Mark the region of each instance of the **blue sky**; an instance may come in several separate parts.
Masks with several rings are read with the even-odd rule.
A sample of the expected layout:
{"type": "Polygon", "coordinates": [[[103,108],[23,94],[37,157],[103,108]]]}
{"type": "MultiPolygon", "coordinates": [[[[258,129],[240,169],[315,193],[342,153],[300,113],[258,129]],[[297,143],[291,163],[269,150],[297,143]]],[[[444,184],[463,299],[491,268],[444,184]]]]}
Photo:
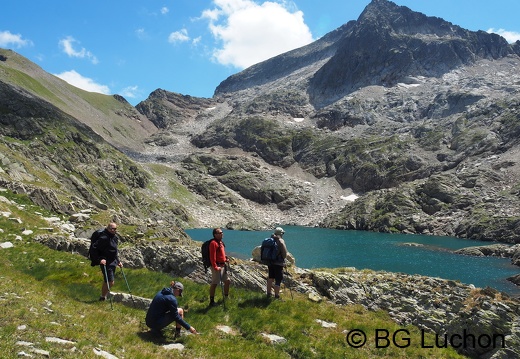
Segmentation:
{"type": "MultiPolygon", "coordinates": [[[[146,99],[151,92],[159,88],[197,97],[212,97],[216,87],[229,76],[253,64],[309,43],[349,21],[357,19],[370,0],[142,0],[92,0],[88,1],[70,0],[12,0],[3,2],[0,13],[0,47],[14,50],[40,66],[46,71],[62,78],[72,84],[88,91],[123,95],[133,106],[146,99]]],[[[430,16],[437,16],[469,30],[481,30],[499,33],[510,42],[520,40],[520,0],[394,0],[395,3],[430,16]]]]}

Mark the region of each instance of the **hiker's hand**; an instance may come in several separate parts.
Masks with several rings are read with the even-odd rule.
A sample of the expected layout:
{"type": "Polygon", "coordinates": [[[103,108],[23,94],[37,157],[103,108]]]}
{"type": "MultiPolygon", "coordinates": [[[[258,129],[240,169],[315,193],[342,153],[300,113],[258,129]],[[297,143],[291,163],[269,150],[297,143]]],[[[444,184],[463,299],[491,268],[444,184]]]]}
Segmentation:
{"type": "Polygon", "coordinates": [[[190,327],[190,332],[193,334],[198,334],[198,333],[194,327],[192,327],[194,326],[190,327]]]}
{"type": "Polygon", "coordinates": [[[123,267],[123,263],[121,262],[119,262],[118,265],[121,269],[123,267]]]}
{"type": "Polygon", "coordinates": [[[100,261],[100,265],[106,265],[106,261],[107,260],[103,259],[100,261]]]}

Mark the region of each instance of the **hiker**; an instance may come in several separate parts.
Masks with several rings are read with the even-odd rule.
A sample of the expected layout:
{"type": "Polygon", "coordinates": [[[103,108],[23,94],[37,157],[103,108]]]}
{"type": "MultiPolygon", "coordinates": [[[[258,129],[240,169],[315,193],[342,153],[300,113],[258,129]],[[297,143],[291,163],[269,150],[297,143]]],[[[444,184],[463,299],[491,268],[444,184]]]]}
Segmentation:
{"type": "Polygon", "coordinates": [[[148,309],[146,316],[146,325],[151,329],[151,333],[156,336],[162,336],[162,329],[164,328],[174,321],[176,322],[175,338],[178,338],[181,334],[181,326],[187,330],[194,334],[198,334],[195,328],[189,324],[184,320],[184,310],[178,307],[177,297],[182,297],[182,293],[184,288],[182,283],[173,281],[172,280],[169,287],[165,287],[155,295],[148,309]]]}
{"type": "Polygon", "coordinates": [[[105,301],[110,290],[114,283],[114,275],[116,266],[123,267],[123,263],[119,260],[118,251],[118,237],[116,233],[117,229],[117,224],[111,221],[103,231],[102,231],[97,240],[92,246],[92,251],[93,260],[99,263],[103,276],[104,280],[101,291],[100,301],[105,301]]]}
{"type": "Polygon", "coordinates": [[[280,299],[280,288],[283,278],[283,270],[285,266],[285,259],[287,256],[287,250],[285,242],[282,238],[285,232],[282,227],[276,227],[274,233],[270,236],[276,241],[278,248],[278,254],[275,260],[271,261],[268,265],[267,294],[268,298],[272,296],[272,289],[274,286],[274,299],[280,299]]]}
{"type": "Polygon", "coordinates": [[[220,282],[224,284],[223,291],[224,301],[229,295],[230,280],[228,277],[228,263],[229,261],[225,253],[225,246],[222,240],[223,236],[223,232],[221,228],[215,228],[213,231],[213,240],[211,240],[209,247],[209,253],[211,265],[212,278],[209,291],[210,297],[210,306],[215,306],[216,304],[214,300],[216,289],[220,282]]]}

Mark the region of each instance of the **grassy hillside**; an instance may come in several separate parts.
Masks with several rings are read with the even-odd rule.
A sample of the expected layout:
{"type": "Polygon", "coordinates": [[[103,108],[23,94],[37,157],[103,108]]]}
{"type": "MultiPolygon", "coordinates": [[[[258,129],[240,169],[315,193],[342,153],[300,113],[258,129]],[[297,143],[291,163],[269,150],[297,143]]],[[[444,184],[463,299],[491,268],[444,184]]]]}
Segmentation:
{"type": "Polygon", "coordinates": [[[26,97],[28,93],[69,115],[92,129],[98,135],[102,136],[114,146],[120,149],[143,149],[143,139],[156,132],[157,128],[146,117],[142,115],[121,96],[111,96],[82,90],[71,85],[57,77],[46,72],[35,64],[13,51],[0,48],[0,55],[3,59],[0,63],[0,83],[8,84],[14,88],[22,88],[21,95],[26,97]]]}
{"type": "MultiPolygon", "coordinates": [[[[229,300],[217,307],[208,308],[208,286],[184,280],[185,294],[179,301],[181,306],[187,309],[186,320],[202,334],[184,336],[176,341],[184,345],[184,351],[166,350],[163,345],[174,343],[172,330],[167,330],[164,339],[151,338],[144,323],[145,311],[114,302],[99,302],[101,275],[98,267],[91,267],[87,259],[79,255],[50,249],[32,240],[34,236],[48,231],[43,216],[52,215],[31,204],[26,197],[3,191],[0,197],[0,243],[11,242],[15,247],[0,249],[0,351],[4,354],[1,358],[17,358],[22,352],[33,355],[32,350],[44,350],[52,358],[97,358],[96,350],[100,350],[121,358],[160,358],[164,357],[207,358],[426,358],[460,358],[452,349],[431,348],[435,344],[433,336],[427,336],[425,345],[421,345],[421,332],[415,327],[399,327],[384,311],[370,312],[359,306],[339,306],[329,303],[316,303],[288,288],[284,288],[283,301],[268,301],[263,293],[233,288],[229,300]],[[347,332],[358,328],[367,333],[368,339],[366,346],[357,349],[349,347],[346,342],[347,332]],[[377,330],[397,333],[396,342],[389,345],[385,340],[374,341],[377,330]],[[263,334],[271,334],[286,338],[286,343],[270,344],[263,334]],[[230,327],[233,332],[227,333],[218,329],[221,325],[230,327]],[[65,343],[52,343],[48,337],[69,341],[65,343]],[[327,329],[317,320],[337,325],[327,329]],[[31,229],[33,234],[22,234],[26,229],[31,229]]],[[[117,271],[113,292],[127,292],[130,286],[132,296],[152,298],[158,290],[168,285],[172,278],[168,274],[128,268],[124,271],[128,282],[127,286],[121,271],[117,271]]],[[[121,226],[123,232],[132,228],[121,226]]],[[[222,299],[219,292],[216,300],[222,299]]]]}
{"type": "MultiPolygon", "coordinates": [[[[144,323],[145,311],[116,302],[99,302],[101,275],[98,267],[91,267],[89,261],[81,255],[53,250],[34,241],[34,236],[49,232],[48,224],[43,218],[52,214],[31,203],[26,196],[2,191],[0,197],[0,243],[12,242],[14,247],[0,249],[0,352],[4,353],[3,358],[17,358],[22,353],[33,354],[33,350],[45,351],[52,358],[98,358],[96,351],[100,350],[120,358],[160,358],[164,357],[211,358],[368,358],[376,357],[401,358],[433,358],[460,357],[452,349],[421,348],[421,333],[414,327],[401,328],[384,312],[370,312],[359,306],[342,307],[327,303],[315,303],[286,287],[281,301],[268,301],[261,292],[232,288],[231,297],[224,305],[208,309],[208,286],[184,280],[185,294],[179,301],[181,306],[187,309],[186,318],[202,335],[185,335],[177,341],[185,346],[183,351],[165,349],[163,345],[174,343],[172,330],[167,330],[164,339],[151,338],[144,323]],[[400,330],[409,330],[408,337],[412,338],[411,346],[401,339],[386,348],[376,347],[372,334],[378,330],[386,330],[392,334],[400,330]],[[360,328],[369,335],[368,345],[360,349],[350,348],[346,342],[347,331],[360,328]],[[286,343],[270,344],[263,334],[271,334],[286,338],[286,343]],[[337,324],[332,328],[324,328],[318,320],[337,324]],[[227,333],[218,329],[221,325],[230,327],[233,332],[227,333]],[[69,342],[53,343],[48,338],[56,338],[69,342]]],[[[158,290],[168,285],[172,278],[164,273],[126,268],[127,286],[121,271],[117,271],[113,292],[129,292],[129,287],[133,296],[152,298],[158,290]]],[[[131,227],[121,225],[122,232],[131,231],[131,227]]],[[[432,336],[427,338],[429,346],[433,346],[432,336]]],[[[385,341],[380,341],[379,346],[385,346],[385,341]]],[[[219,292],[216,300],[222,299],[219,292]]]]}
{"type": "MultiPolygon", "coordinates": [[[[292,293],[293,299],[286,287],[283,301],[267,301],[262,293],[233,289],[225,307],[207,308],[207,286],[185,281],[184,297],[180,299],[180,305],[188,309],[185,319],[203,334],[197,336],[187,335],[178,340],[186,347],[182,352],[168,351],[161,346],[173,342],[173,331],[167,330],[164,340],[150,337],[144,324],[145,311],[127,307],[119,303],[98,302],[101,275],[98,267],[91,267],[82,256],[51,250],[44,246],[26,241],[17,241],[14,248],[1,249],[0,270],[0,316],[3,322],[0,331],[0,350],[5,358],[16,358],[21,351],[29,352],[30,348],[16,343],[21,341],[33,343],[32,347],[48,351],[51,358],[96,358],[95,349],[103,350],[119,358],[161,358],[166,354],[172,357],[207,358],[349,358],[454,358],[461,357],[449,349],[420,349],[420,332],[415,328],[398,326],[383,312],[369,312],[358,306],[339,307],[328,303],[314,303],[296,293],[292,293]],[[368,341],[365,347],[358,349],[347,347],[345,332],[356,328],[371,334],[382,328],[392,333],[405,328],[413,341],[409,347],[400,348],[393,344],[386,348],[376,348],[376,343],[368,341]],[[267,343],[261,333],[273,334],[286,338],[287,343],[275,345],[267,343]],[[45,341],[49,336],[74,342],[69,344],[59,344],[45,341]],[[323,328],[317,319],[338,324],[336,328],[323,328]],[[218,324],[231,327],[235,333],[227,334],[217,329],[218,324]]],[[[150,298],[172,279],[166,274],[147,271],[126,269],[125,274],[133,295],[150,298]]],[[[124,279],[118,270],[113,292],[128,292],[124,279]]],[[[433,346],[432,338],[428,337],[426,344],[433,346]]],[[[400,340],[396,343],[406,347],[406,341],[400,340]]],[[[386,342],[380,341],[379,345],[384,346],[386,342]]]]}

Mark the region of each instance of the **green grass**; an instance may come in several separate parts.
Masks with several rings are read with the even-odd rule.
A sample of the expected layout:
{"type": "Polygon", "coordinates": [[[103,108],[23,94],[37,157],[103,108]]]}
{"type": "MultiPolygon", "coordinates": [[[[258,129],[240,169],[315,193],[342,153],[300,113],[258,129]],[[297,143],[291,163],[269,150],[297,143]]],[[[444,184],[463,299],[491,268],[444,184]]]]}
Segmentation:
{"type": "MultiPolygon", "coordinates": [[[[47,350],[52,358],[99,358],[93,353],[94,348],[100,348],[120,358],[194,358],[388,358],[461,358],[452,349],[420,348],[420,331],[412,327],[401,327],[394,323],[385,312],[370,312],[359,306],[338,306],[324,302],[315,304],[302,295],[285,289],[282,301],[268,301],[262,293],[232,288],[230,299],[226,301],[226,309],[223,305],[208,309],[208,286],[184,280],[185,294],[179,301],[181,306],[187,309],[186,320],[203,334],[197,336],[189,335],[181,339],[185,347],[184,352],[166,351],[161,345],[173,342],[171,330],[167,329],[165,339],[156,341],[149,337],[144,322],[145,312],[118,303],[98,302],[101,280],[98,267],[91,267],[86,259],[78,255],[54,251],[36,243],[16,242],[14,248],[0,250],[0,315],[3,324],[0,329],[0,350],[5,358],[16,358],[18,353],[28,349],[16,344],[17,341],[33,342],[36,348],[47,350]],[[407,349],[392,345],[385,348],[377,348],[372,333],[382,328],[392,333],[402,329],[408,330],[413,343],[407,349]],[[346,343],[346,330],[363,329],[370,337],[367,345],[359,349],[350,348],[346,343]],[[265,340],[261,333],[273,334],[286,338],[287,343],[274,345],[265,340]],[[76,342],[70,345],[47,343],[45,337],[56,337],[76,342]],[[227,334],[215,328],[219,325],[231,326],[237,335],[227,334]],[[337,328],[323,328],[315,319],[337,323],[337,328]],[[26,330],[16,329],[25,324],[26,330]]],[[[141,269],[124,269],[132,295],[150,298],[173,279],[168,275],[141,269]]],[[[129,292],[121,272],[117,271],[113,292],[129,292]]],[[[217,292],[217,301],[221,299],[220,292],[217,292]]]]}

